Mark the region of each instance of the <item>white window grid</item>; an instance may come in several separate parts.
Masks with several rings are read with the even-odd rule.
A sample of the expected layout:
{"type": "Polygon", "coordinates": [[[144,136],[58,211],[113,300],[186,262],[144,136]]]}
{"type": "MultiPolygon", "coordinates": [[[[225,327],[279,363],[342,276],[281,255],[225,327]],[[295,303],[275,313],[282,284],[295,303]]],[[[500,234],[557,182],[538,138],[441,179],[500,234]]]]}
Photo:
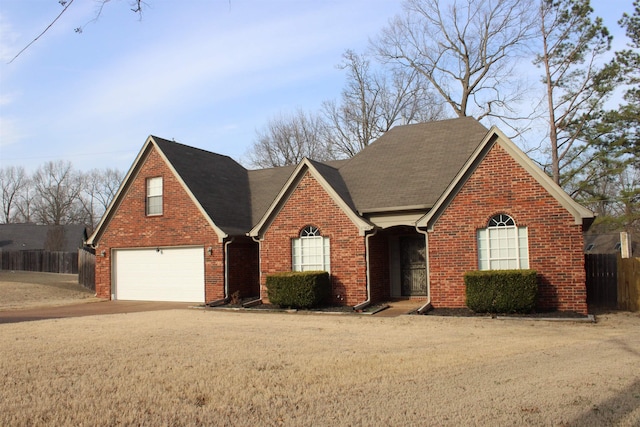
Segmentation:
{"type": "Polygon", "coordinates": [[[329,238],[322,236],[317,228],[312,226],[307,226],[301,232],[299,238],[293,239],[292,244],[292,262],[294,271],[330,271],[330,245],[329,238]]]}
{"type": "Polygon", "coordinates": [[[507,215],[501,214],[490,219],[488,228],[478,230],[478,247],[479,269],[484,270],[525,269],[529,269],[528,240],[528,232],[526,227],[517,227],[512,218],[507,215]]]}
{"type": "Polygon", "coordinates": [[[163,212],[163,203],[162,199],[163,191],[163,182],[162,177],[156,177],[147,179],[147,196],[146,211],[147,215],[161,215],[163,212]]]}

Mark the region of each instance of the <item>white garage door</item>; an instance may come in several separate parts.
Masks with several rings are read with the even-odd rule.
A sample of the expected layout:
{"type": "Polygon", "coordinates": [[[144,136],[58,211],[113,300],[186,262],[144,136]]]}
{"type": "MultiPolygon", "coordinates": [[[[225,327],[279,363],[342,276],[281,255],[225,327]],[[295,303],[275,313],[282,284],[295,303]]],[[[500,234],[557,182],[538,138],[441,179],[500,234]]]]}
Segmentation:
{"type": "Polygon", "coordinates": [[[118,250],[114,251],[114,298],[120,300],[204,302],[204,252],[203,247],[189,247],[187,248],[174,248],[118,250]]]}

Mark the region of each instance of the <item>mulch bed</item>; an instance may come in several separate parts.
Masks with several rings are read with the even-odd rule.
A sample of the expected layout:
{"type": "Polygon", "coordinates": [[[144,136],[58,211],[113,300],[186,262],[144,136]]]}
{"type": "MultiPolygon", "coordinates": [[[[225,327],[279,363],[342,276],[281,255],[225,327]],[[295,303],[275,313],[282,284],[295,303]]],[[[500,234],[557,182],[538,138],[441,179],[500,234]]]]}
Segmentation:
{"type": "MultiPolygon", "coordinates": [[[[243,306],[257,298],[247,298],[227,304],[219,306],[218,308],[252,310],[275,311],[291,311],[291,310],[302,313],[330,313],[343,314],[358,313],[350,306],[335,306],[331,305],[308,309],[292,309],[285,307],[281,307],[277,305],[263,303],[247,307],[243,306]]],[[[371,313],[379,310],[386,306],[386,304],[373,304],[364,309],[359,313],[371,313]]]]}
{"type": "Polygon", "coordinates": [[[587,318],[587,316],[571,311],[560,311],[538,312],[523,314],[514,313],[508,314],[503,314],[499,313],[495,314],[487,313],[477,313],[467,308],[433,308],[426,312],[425,315],[440,316],[471,317],[507,317],[530,318],[587,318]]]}
{"type": "MultiPolygon", "coordinates": [[[[326,306],[309,309],[292,309],[272,304],[258,304],[247,308],[243,305],[257,299],[257,297],[244,299],[220,306],[218,308],[245,310],[278,311],[284,312],[289,311],[295,311],[301,313],[310,313],[363,314],[374,313],[384,308],[387,304],[372,304],[360,312],[355,312],[351,306],[326,306]]],[[[477,313],[467,308],[432,308],[422,315],[435,316],[458,317],[504,317],[527,318],[556,318],[560,319],[565,318],[583,319],[588,317],[581,314],[570,311],[560,311],[538,312],[523,314],[507,314],[477,313]]],[[[418,315],[415,311],[412,315],[418,315]]]]}

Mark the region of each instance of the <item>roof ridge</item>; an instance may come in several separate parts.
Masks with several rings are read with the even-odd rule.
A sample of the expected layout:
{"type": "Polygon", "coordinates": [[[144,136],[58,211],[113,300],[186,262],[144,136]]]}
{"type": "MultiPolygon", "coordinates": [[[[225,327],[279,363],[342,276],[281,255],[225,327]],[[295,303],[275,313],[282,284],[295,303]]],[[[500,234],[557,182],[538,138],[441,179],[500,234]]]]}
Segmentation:
{"type": "Polygon", "coordinates": [[[187,149],[199,151],[210,155],[214,155],[220,157],[225,157],[230,159],[242,166],[239,162],[228,155],[219,153],[201,148],[189,145],[173,140],[169,140],[165,138],[157,136],[153,134],[149,136],[157,143],[159,142],[173,144],[183,147],[187,149]]]}

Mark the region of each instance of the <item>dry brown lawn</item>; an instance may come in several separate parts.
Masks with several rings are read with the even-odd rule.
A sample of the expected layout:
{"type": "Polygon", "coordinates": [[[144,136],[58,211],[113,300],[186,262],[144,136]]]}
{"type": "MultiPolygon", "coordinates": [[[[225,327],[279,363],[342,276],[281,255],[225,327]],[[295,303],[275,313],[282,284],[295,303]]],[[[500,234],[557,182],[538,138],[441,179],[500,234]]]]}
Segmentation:
{"type": "Polygon", "coordinates": [[[0,425],[186,425],[318,425],[519,425],[568,426],[603,425],[640,426],[640,314],[619,313],[600,316],[598,324],[424,316],[380,318],[370,316],[231,312],[192,309],[50,320],[0,325],[0,425]]]}
{"type": "Polygon", "coordinates": [[[47,306],[55,306],[94,300],[94,292],[84,288],[78,284],[78,275],[64,274],[0,270],[0,311],[47,306]]]}

